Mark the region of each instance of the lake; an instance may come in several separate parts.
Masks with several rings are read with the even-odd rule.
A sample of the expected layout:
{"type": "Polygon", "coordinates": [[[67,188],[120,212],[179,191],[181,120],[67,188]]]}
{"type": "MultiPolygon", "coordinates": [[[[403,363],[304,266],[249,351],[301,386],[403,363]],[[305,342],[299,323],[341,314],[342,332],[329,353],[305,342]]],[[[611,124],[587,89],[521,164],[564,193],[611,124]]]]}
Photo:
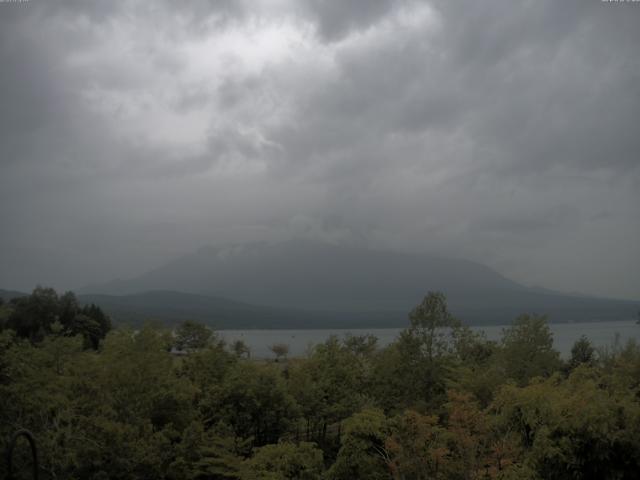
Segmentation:
{"type": "MultiPolygon", "coordinates": [[[[325,342],[332,334],[341,337],[349,333],[355,335],[371,334],[377,337],[379,346],[386,346],[394,340],[402,329],[396,328],[390,328],[374,329],[332,329],[298,330],[222,330],[218,332],[225,341],[230,342],[237,340],[242,340],[250,347],[253,358],[273,358],[273,353],[269,350],[269,346],[278,343],[283,343],[289,346],[289,357],[296,357],[305,356],[311,346],[325,342]]],[[[640,340],[640,325],[636,324],[634,320],[626,321],[559,324],[549,324],[554,337],[554,348],[560,352],[563,357],[568,357],[573,343],[583,335],[590,339],[593,345],[597,347],[612,347],[617,337],[623,346],[630,339],[640,340]]],[[[506,325],[471,327],[474,331],[484,331],[488,340],[499,340],[506,325]]]]}

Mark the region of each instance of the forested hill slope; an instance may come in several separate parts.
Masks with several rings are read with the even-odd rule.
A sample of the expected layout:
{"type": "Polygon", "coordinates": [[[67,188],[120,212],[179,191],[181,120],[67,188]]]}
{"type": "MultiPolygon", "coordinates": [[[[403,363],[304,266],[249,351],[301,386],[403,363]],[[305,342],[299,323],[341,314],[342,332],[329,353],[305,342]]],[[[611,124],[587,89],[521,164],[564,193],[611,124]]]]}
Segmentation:
{"type": "Polygon", "coordinates": [[[8,301],[13,298],[23,297],[29,295],[26,293],[13,290],[8,290],[0,289],[0,298],[4,301],[8,301]]]}
{"type": "Polygon", "coordinates": [[[170,291],[150,291],[135,294],[123,295],[85,294],[77,297],[82,304],[94,303],[106,311],[116,323],[139,325],[148,320],[155,320],[171,326],[186,319],[202,322],[216,329],[285,328],[293,329],[308,328],[374,327],[403,326],[407,323],[406,312],[342,312],[316,311],[255,305],[217,297],[170,291]]]}
{"type": "MultiPolygon", "coordinates": [[[[548,313],[552,321],[588,321],[629,319],[635,317],[640,302],[624,301],[567,295],[527,288],[506,278],[488,267],[474,262],[430,256],[377,251],[302,241],[293,241],[276,244],[252,244],[220,248],[206,247],[135,278],[82,289],[81,293],[120,295],[162,290],[225,298],[254,305],[263,305],[279,309],[302,309],[298,318],[316,319],[324,314],[310,312],[333,312],[330,317],[349,326],[350,320],[359,323],[369,316],[371,324],[385,323],[392,325],[405,321],[407,312],[429,291],[441,291],[446,294],[452,311],[469,323],[508,323],[521,312],[548,313]]],[[[269,327],[269,321],[259,322],[269,327]]]]}

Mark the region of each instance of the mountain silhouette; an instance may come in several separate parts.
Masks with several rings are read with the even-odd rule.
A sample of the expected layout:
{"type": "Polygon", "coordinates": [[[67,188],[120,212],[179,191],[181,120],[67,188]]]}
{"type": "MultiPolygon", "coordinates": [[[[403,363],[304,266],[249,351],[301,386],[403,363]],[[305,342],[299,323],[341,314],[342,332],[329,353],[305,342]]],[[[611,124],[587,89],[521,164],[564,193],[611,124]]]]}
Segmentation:
{"type": "MultiPolygon", "coordinates": [[[[350,317],[360,325],[370,315],[372,323],[395,325],[406,321],[406,314],[428,291],[441,291],[446,295],[452,312],[470,324],[507,323],[520,313],[548,314],[551,321],[563,322],[620,320],[634,318],[640,302],[564,294],[538,288],[529,288],[508,279],[489,267],[467,260],[348,247],[301,240],[294,240],[275,244],[258,243],[220,247],[205,247],[132,279],[114,281],[81,289],[81,294],[129,295],[155,291],[178,292],[206,297],[222,298],[248,305],[288,310],[295,309],[301,325],[305,325],[305,311],[310,322],[316,327],[323,311],[332,325],[338,320],[348,326],[350,317]]],[[[265,329],[270,324],[265,318],[265,329]]]]}

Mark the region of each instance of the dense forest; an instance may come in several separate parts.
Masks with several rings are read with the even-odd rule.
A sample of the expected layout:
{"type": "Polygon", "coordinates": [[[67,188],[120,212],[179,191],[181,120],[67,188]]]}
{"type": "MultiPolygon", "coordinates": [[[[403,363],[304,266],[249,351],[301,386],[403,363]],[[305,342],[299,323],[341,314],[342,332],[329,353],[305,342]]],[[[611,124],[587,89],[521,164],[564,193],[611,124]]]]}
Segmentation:
{"type": "MultiPolygon", "coordinates": [[[[32,431],[38,444],[41,478],[78,479],[341,479],[637,479],[640,471],[640,346],[633,342],[596,350],[585,337],[576,342],[569,358],[563,360],[553,348],[553,339],[544,317],[523,314],[504,330],[500,342],[490,342],[452,317],[442,294],[430,293],[410,312],[407,327],[391,345],[381,349],[373,336],[334,337],[312,348],[305,358],[286,358],[286,346],[274,346],[275,359],[255,359],[241,341],[228,346],[204,325],[187,321],[173,331],[150,323],[137,330],[112,325],[98,305],[80,306],[72,292],[61,295],[50,289],[38,288],[31,295],[0,304],[0,435],[3,440],[22,427],[32,431]]],[[[30,458],[23,443],[14,456],[19,471],[28,475],[30,458]]],[[[0,467],[0,478],[7,474],[4,462],[0,467]]]]}

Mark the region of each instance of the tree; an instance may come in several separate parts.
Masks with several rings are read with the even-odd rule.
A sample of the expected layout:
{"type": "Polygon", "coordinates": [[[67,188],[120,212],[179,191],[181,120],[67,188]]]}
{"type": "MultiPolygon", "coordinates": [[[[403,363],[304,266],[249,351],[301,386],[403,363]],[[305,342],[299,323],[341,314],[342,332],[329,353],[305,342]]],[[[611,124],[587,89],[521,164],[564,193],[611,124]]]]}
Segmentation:
{"type": "Polygon", "coordinates": [[[250,480],[320,480],[324,469],[323,454],[314,443],[302,442],[295,444],[288,442],[269,445],[256,449],[254,455],[243,463],[243,479],[250,480]]]}
{"type": "Polygon", "coordinates": [[[386,411],[396,411],[411,407],[420,410],[427,408],[436,408],[446,401],[446,383],[452,370],[454,340],[453,333],[460,323],[449,314],[444,295],[436,292],[431,292],[410,312],[410,326],[401,332],[397,340],[374,359],[374,372],[372,376],[373,388],[380,405],[384,406],[386,411]]]}
{"type": "Polygon", "coordinates": [[[189,423],[193,414],[192,407],[196,390],[186,378],[177,375],[173,365],[173,360],[167,349],[167,337],[164,331],[146,325],[136,333],[123,329],[115,331],[107,337],[100,358],[109,367],[88,373],[101,392],[101,402],[111,408],[111,418],[123,423],[137,424],[147,422],[158,430],[171,423],[176,429],[189,423]]]}
{"type": "Polygon", "coordinates": [[[81,336],[62,336],[63,328],[60,322],[55,322],[52,326],[52,335],[47,336],[41,344],[42,351],[50,355],[50,362],[46,362],[50,365],[53,364],[56,375],[62,375],[71,361],[83,347],[83,342],[81,336]]]}
{"type": "Polygon", "coordinates": [[[327,473],[327,479],[334,480],[368,479],[375,480],[388,480],[390,470],[389,465],[391,460],[385,446],[385,442],[390,433],[388,420],[381,409],[367,408],[353,415],[344,422],[344,431],[341,439],[340,448],[336,460],[327,473]]]}
{"type": "Polygon", "coordinates": [[[571,350],[571,357],[568,365],[571,370],[582,364],[593,365],[595,361],[595,350],[591,343],[586,336],[583,336],[575,342],[571,350]]]}
{"type": "Polygon", "coordinates": [[[221,384],[213,387],[208,396],[202,399],[200,409],[206,419],[207,425],[214,425],[220,422],[230,426],[236,439],[251,439],[255,448],[270,443],[276,443],[280,438],[298,418],[298,410],[295,400],[287,390],[285,382],[279,369],[270,364],[265,365],[252,362],[237,362],[227,372],[221,384]]]}
{"type": "Polygon", "coordinates": [[[67,292],[59,297],[53,288],[36,287],[31,295],[14,299],[12,303],[12,310],[7,323],[9,327],[15,330],[20,337],[28,338],[33,342],[39,342],[52,332],[52,325],[57,322],[62,326],[62,330],[56,333],[68,336],[82,335],[85,340],[85,348],[98,348],[99,343],[111,329],[111,322],[108,316],[96,305],[80,306],[73,292],[67,292]]]}
{"type": "Polygon", "coordinates": [[[74,335],[81,335],[84,339],[84,344],[85,348],[90,348],[97,349],[101,338],[104,336],[99,323],[88,315],[80,314],[74,317],[70,326],[69,327],[69,334],[74,335]]]}
{"type": "Polygon", "coordinates": [[[237,364],[238,358],[224,349],[222,344],[210,344],[208,347],[195,352],[183,359],[178,372],[179,376],[187,378],[198,390],[200,395],[203,399],[215,394],[232,367],[237,364]]]}
{"type": "Polygon", "coordinates": [[[427,357],[430,359],[449,350],[452,342],[448,340],[452,328],[458,326],[459,322],[449,313],[445,295],[439,292],[429,292],[424,298],[421,303],[414,308],[409,314],[410,324],[408,331],[409,334],[420,339],[422,347],[426,352],[427,357]]]}
{"type": "Polygon", "coordinates": [[[447,415],[447,431],[449,436],[448,447],[451,453],[451,474],[457,474],[455,478],[481,478],[487,459],[489,451],[488,433],[490,423],[487,415],[479,406],[470,394],[451,390],[447,392],[448,401],[446,405],[447,415]]]}
{"type": "Polygon", "coordinates": [[[58,302],[58,310],[59,320],[65,329],[70,330],[72,329],[72,325],[75,318],[80,312],[80,307],[74,292],[68,291],[59,297],[58,302]]]}
{"type": "Polygon", "coordinates": [[[361,408],[364,402],[364,373],[363,364],[357,356],[343,345],[336,336],[332,336],[325,342],[314,347],[310,358],[302,364],[294,365],[290,370],[289,388],[300,406],[306,422],[307,437],[313,438],[323,446],[327,438],[327,432],[330,425],[335,425],[361,408]]]}
{"type": "Polygon", "coordinates": [[[516,463],[525,463],[535,470],[539,479],[560,480],[571,478],[626,479],[637,478],[637,473],[640,469],[640,439],[637,432],[640,427],[640,407],[634,394],[627,389],[609,392],[600,385],[603,379],[598,370],[582,365],[574,370],[565,381],[559,373],[547,379],[538,379],[525,387],[505,386],[496,397],[491,409],[495,416],[495,423],[501,433],[514,432],[519,436],[522,458],[516,458],[516,463]]]}
{"type": "Polygon", "coordinates": [[[391,420],[392,434],[385,440],[385,447],[389,458],[388,463],[394,480],[433,478],[451,478],[448,472],[450,465],[450,451],[447,445],[448,434],[444,428],[438,425],[438,421],[436,416],[423,415],[412,410],[408,410],[391,420]]]}
{"type": "Polygon", "coordinates": [[[13,310],[8,319],[7,326],[15,331],[19,337],[27,338],[33,342],[41,341],[50,331],[51,325],[59,319],[59,303],[58,296],[54,289],[38,286],[33,291],[31,295],[13,299],[13,310]]]}
{"type": "Polygon", "coordinates": [[[424,405],[428,398],[432,397],[433,390],[441,390],[435,384],[429,371],[429,364],[425,362],[420,347],[420,343],[413,336],[407,335],[405,330],[396,341],[378,353],[374,358],[371,379],[371,390],[378,406],[382,407],[385,412],[396,412],[410,406],[418,404],[424,405]]]}
{"type": "Polygon", "coordinates": [[[245,356],[249,359],[251,355],[251,351],[249,346],[242,340],[238,339],[232,343],[231,348],[237,357],[241,358],[245,356]]]}
{"type": "Polygon", "coordinates": [[[287,359],[286,358],[289,352],[289,345],[282,343],[277,343],[270,346],[269,347],[270,350],[274,353],[276,357],[276,361],[277,361],[281,358],[287,359]]]}
{"type": "Polygon", "coordinates": [[[521,315],[513,323],[511,327],[503,330],[502,347],[502,366],[507,377],[516,380],[520,385],[524,385],[532,378],[538,376],[549,376],[560,367],[560,360],[558,352],[553,349],[553,337],[547,323],[546,317],[533,315],[521,315]]]}
{"type": "Polygon", "coordinates": [[[356,355],[362,357],[369,357],[376,351],[378,338],[371,334],[361,335],[357,335],[347,334],[343,340],[344,346],[350,351],[356,355]]]}
{"type": "Polygon", "coordinates": [[[110,317],[98,306],[94,304],[90,304],[82,306],[78,313],[82,315],[89,317],[95,321],[99,325],[100,333],[100,340],[104,339],[107,334],[112,328],[112,323],[110,317]]]}
{"type": "Polygon", "coordinates": [[[3,303],[1,304],[0,305],[0,332],[4,330],[6,328],[6,324],[11,312],[11,307],[8,305],[3,303]]]}
{"type": "Polygon", "coordinates": [[[223,425],[218,425],[213,428],[205,430],[201,422],[193,422],[183,432],[180,443],[176,446],[176,457],[169,467],[169,478],[177,480],[185,479],[190,480],[204,479],[231,480],[239,479],[241,474],[242,458],[236,455],[236,443],[231,432],[223,425]]]}
{"type": "MultiPolygon", "coordinates": [[[[41,472],[48,478],[203,480],[349,479],[398,480],[523,480],[589,478],[608,480],[637,479],[640,463],[640,347],[636,340],[594,356],[591,344],[583,338],[574,344],[570,369],[561,367],[545,318],[522,316],[507,330],[498,345],[462,327],[435,327],[417,320],[388,347],[376,349],[374,337],[332,337],[315,347],[306,358],[292,360],[284,368],[271,362],[249,362],[220,342],[210,342],[179,359],[168,353],[176,339],[170,331],[149,324],[136,331],[120,327],[110,331],[95,351],[83,348],[83,342],[102,334],[104,326],[97,306],[80,306],[68,292],[52,303],[50,292],[41,292],[21,305],[22,314],[55,312],[55,321],[40,321],[41,339],[6,329],[0,332],[0,439],[20,428],[29,428],[38,438],[41,472]],[[451,338],[440,337],[441,329],[451,329],[451,338]],[[301,432],[307,423],[307,443],[301,432]]],[[[5,464],[0,461],[0,479],[7,475],[5,464]]],[[[19,305],[17,301],[5,306],[5,313],[19,305]]]]}
{"type": "Polygon", "coordinates": [[[496,342],[488,341],[483,331],[476,332],[472,330],[467,326],[460,326],[455,328],[452,333],[454,342],[455,353],[463,364],[471,366],[487,364],[489,360],[493,357],[496,351],[496,342]]]}
{"type": "Polygon", "coordinates": [[[213,335],[212,330],[203,324],[188,320],[181,323],[175,331],[175,348],[179,350],[192,351],[206,347],[210,341],[213,335]]]}
{"type": "Polygon", "coordinates": [[[495,342],[486,340],[483,332],[475,332],[465,325],[454,330],[455,355],[459,363],[456,368],[454,381],[458,388],[472,393],[480,403],[482,407],[488,406],[493,398],[494,393],[506,380],[499,361],[499,349],[495,342]]]}

